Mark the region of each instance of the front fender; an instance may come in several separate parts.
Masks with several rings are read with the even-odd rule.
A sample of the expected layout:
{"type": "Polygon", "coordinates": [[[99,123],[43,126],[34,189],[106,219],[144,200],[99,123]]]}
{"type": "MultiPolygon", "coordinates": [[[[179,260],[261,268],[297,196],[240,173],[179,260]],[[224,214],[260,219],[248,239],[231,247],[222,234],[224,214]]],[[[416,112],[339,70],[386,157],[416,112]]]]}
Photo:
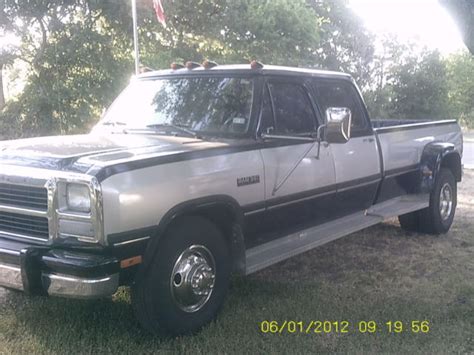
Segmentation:
{"type": "Polygon", "coordinates": [[[148,268],[159,245],[161,237],[165,232],[169,225],[182,216],[187,215],[200,215],[210,220],[217,225],[224,233],[228,241],[231,251],[233,266],[233,270],[238,273],[244,273],[245,269],[245,245],[243,233],[243,213],[241,207],[235,199],[226,195],[212,195],[187,201],[179,204],[170,209],[163,217],[158,225],[157,232],[148,244],[144,259],[144,269],[148,268]],[[224,215],[220,216],[223,211],[224,215]]]}

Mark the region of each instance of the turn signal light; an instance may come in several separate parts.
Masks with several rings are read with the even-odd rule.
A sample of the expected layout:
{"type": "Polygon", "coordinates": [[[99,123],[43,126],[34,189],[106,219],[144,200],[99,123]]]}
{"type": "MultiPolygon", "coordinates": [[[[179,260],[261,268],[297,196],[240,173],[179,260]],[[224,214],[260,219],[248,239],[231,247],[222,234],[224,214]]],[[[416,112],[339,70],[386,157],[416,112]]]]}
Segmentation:
{"type": "Polygon", "coordinates": [[[120,267],[123,269],[136,265],[141,264],[142,262],[142,257],[141,255],[126,259],[120,261],[120,267]]]}

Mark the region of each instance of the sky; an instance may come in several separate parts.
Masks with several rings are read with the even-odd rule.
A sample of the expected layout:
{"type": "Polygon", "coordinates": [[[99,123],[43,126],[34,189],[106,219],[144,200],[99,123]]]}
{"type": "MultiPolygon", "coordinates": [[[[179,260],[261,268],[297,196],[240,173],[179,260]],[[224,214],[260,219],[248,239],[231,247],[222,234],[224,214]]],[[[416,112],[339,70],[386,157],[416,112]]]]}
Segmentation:
{"type": "Polygon", "coordinates": [[[465,48],[461,35],[454,21],[449,14],[438,2],[438,0],[349,0],[349,5],[362,19],[368,29],[376,33],[394,33],[399,37],[402,42],[406,40],[415,39],[421,44],[433,49],[438,48],[443,54],[447,54],[461,50],[465,48]]]}

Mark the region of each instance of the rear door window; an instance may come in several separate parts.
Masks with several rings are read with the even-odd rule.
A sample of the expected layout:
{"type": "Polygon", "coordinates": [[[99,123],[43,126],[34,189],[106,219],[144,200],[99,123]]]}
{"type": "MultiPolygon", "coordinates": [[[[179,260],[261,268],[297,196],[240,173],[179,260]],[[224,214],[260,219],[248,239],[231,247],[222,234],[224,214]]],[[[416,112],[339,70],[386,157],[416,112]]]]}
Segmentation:
{"type": "Polygon", "coordinates": [[[310,99],[306,90],[303,85],[295,83],[269,82],[268,87],[270,92],[275,124],[274,131],[275,134],[290,135],[296,135],[315,131],[315,117],[310,99]]]}

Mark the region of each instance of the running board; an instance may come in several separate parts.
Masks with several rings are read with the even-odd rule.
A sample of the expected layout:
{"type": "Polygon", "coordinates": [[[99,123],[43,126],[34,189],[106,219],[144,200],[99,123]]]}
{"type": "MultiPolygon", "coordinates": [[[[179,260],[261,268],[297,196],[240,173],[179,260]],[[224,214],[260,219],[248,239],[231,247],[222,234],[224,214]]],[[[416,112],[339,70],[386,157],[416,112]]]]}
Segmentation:
{"type": "Polygon", "coordinates": [[[408,195],[395,198],[372,206],[367,210],[361,211],[342,218],[300,231],[261,245],[251,248],[246,251],[246,274],[250,274],[274,264],[322,245],[352,233],[366,228],[379,223],[387,219],[428,207],[429,203],[429,194],[422,195],[408,195]]]}
{"type": "Polygon", "coordinates": [[[387,219],[408,213],[422,209],[423,209],[429,206],[429,194],[421,194],[417,195],[406,195],[402,196],[371,206],[366,212],[367,215],[374,216],[378,216],[387,219]]]}

